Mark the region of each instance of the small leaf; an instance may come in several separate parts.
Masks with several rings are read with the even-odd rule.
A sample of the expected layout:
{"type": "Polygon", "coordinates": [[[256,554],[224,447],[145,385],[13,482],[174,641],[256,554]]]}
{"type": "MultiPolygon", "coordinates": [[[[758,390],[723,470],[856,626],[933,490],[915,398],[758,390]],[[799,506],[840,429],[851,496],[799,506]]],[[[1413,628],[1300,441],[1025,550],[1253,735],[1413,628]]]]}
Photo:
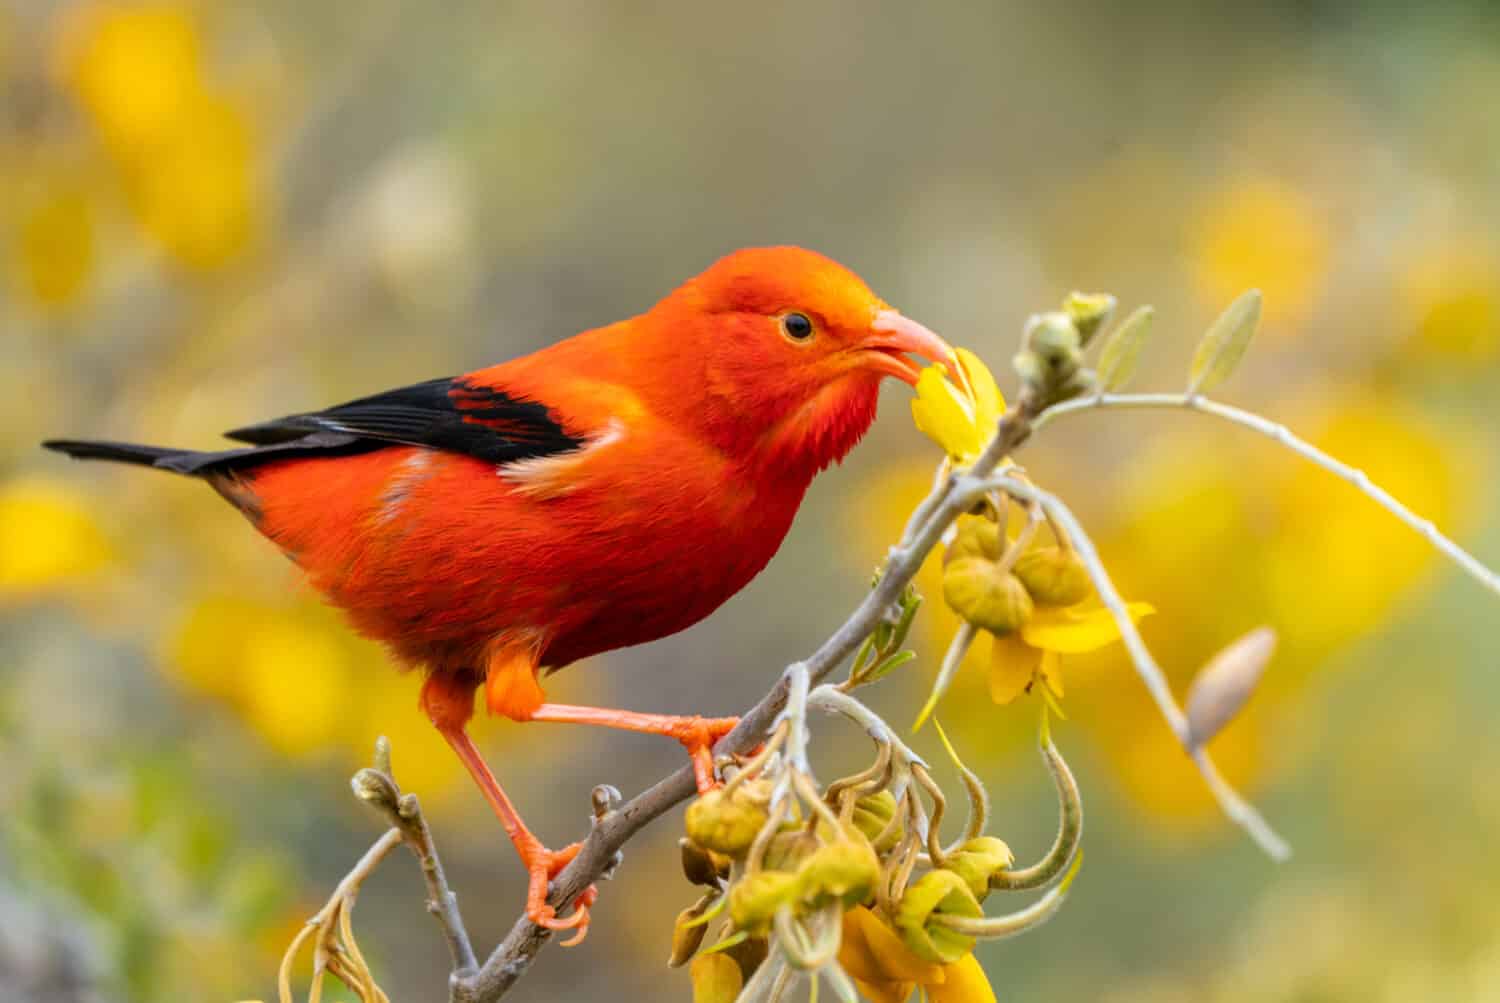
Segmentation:
{"type": "Polygon", "coordinates": [[[914,659],[917,653],[908,649],[896,652],[860,675],[858,684],[863,685],[877,681],[903,665],[914,659]]]}
{"type": "Polygon", "coordinates": [[[1214,321],[1198,345],[1192,362],[1188,392],[1192,394],[1208,392],[1223,383],[1235,370],[1258,326],[1261,314],[1262,296],[1259,290],[1253,289],[1242,294],[1214,321]]]}
{"type": "Polygon", "coordinates": [[[1102,392],[1113,392],[1123,389],[1134,375],[1141,351],[1150,333],[1154,318],[1154,308],[1150,306],[1141,306],[1131,313],[1107,338],[1103,346],[1097,371],[1098,384],[1102,392]]]}
{"type": "Polygon", "coordinates": [[[1189,690],[1186,706],[1190,748],[1197,749],[1212,739],[1239,713],[1253,692],[1274,650],[1276,642],[1275,632],[1270,627],[1259,627],[1227,646],[1211,659],[1198,674],[1189,690]]]}

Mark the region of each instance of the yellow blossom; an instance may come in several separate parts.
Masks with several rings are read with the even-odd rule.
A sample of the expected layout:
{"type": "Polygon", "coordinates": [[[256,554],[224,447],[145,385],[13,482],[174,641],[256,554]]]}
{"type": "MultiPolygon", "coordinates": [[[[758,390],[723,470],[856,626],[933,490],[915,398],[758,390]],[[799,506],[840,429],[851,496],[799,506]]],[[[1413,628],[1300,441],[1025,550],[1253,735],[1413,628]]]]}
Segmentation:
{"type": "Polygon", "coordinates": [[[111,549],[86,500],[64,484],[41,478],[25,478],[0,485],[0,600],[48,592],[69,584],[98,570],[111,559],[111,549]]]}
{"type": "Polygon", "coordinates": [[[951,964],[941,965],[921,960],[907,948],[897,933],[871,909],[861,906],[844,913],[839,963],[854,980],[862,995],[874,1003],[905,1003],[919,987],[930,1003],[994,1003],[996,998],[978,961],[969,952],[951,964]]]}
{"type": "Polygon", "coordinates": [[[95,205],[88,191],[76,182],[51,183],[24,212],[17,230],[16,249],[20,283],[32,300],[44,307],[58,308],[73,304],[85,288],[92,272],[96,255],[95,236],[95,205]]]}
{"type": "Polygon", "coordinates": [[[1203,302],[1224,304],[1250,285],[1263,289],[1271,332],[1281,331],[1311,307],[1327,275],[1331,241],[1327,223],[1310,196],[1282,179],[1254,178],[1237,181],[1214,193],[1199,212],[1194,223],[1197,265],[1196,283],[1203,302]]]}
{"type": "MultiPolygon", "coordinates": [[[[1079,605],[1064,607],[1039,606],[1019,630],[993,639],[989,676],[990,695],[997,704],[1008,704],[1039,679],[1056,699],[1064,696],[1060,669],[1061,655],[1095,651],[1119,640],[1121,636],[1119,625],[1106,608],[1080,609],[1079,605]]],[[[1148,602],[1127,603],[1127,610],[1133,622],[1155,611],[1148,602]]]]}
{"type": "Polygon", "coordinates": [[[954,462],[962,464],[971,463],[980,454],[992,435],[1006,405],[989,370],[976,355],[960,347],[956,352],[963,371],[958,374],[962,386],[956,385],[945,376],[941,367],[929,366],[920,374],[916,388],[918,397],[912,402],[912,415],[917,428],[943,448],[954,462]]]}

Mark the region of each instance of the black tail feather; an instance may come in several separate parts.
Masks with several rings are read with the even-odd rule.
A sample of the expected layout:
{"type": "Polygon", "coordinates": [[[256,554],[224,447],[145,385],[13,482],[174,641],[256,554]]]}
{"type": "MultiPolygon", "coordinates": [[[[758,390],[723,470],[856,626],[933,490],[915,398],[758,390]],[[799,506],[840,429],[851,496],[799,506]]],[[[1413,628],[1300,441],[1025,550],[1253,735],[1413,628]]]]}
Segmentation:
{"type": "Polygon", "coordinates": [[[391,446],[388,441],[360,439],[349,434],[317,430],[292,441],[219,451],[186,450],[108,441],[78,440],[49,440],[42,443],[43,447],[81,460],[105,460],[152,467],[190,476],[212,477],[216,475],[232,473],[280,460],[351,455],[391,446]]]}
{"type": "Polygon", "coordinates": [[[65,440],[49,440],[42,443],[43,448],[63,453],[75,459],[86,460],[106,460],[146,466],[155,466],[173,470],[172,460],[181,460],[196,455],[194,451],[107,441],[65,440]]]}

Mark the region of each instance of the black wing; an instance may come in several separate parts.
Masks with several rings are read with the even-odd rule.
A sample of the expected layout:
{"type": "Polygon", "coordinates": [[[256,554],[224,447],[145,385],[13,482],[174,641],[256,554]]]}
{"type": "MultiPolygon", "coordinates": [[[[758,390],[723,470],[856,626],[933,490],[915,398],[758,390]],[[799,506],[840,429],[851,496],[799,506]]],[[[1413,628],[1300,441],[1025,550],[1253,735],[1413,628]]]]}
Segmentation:
{"type": "Polygon", "coordinates": [[[567,432],[542,403],[469,382],[462,377],[437,379],[362,398],[318,412],[298,414],[230,431],[226,436],[262,447],[322,440],[335,449],[348,452],[350,447],[378,448],[382,444],[417,445],[472,456],[483,461],[499,464],[581,448],[585,440],[567,432]]]}

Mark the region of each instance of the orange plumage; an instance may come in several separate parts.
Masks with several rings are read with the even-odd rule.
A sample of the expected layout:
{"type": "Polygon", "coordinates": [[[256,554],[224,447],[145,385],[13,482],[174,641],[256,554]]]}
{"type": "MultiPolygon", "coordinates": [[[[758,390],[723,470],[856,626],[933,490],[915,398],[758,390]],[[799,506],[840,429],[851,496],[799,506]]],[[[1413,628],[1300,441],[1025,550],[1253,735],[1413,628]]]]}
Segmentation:
{"type": "Polygon", "coordinates": [[[755,576],[776,552],[814,475],[849,452],[873,422],[881,377],[916,378],[907,351],[946,361],[950,353],[940,338],[886,306],[855,274],[813,251],[784,247],[739,250],[692,279],[641,316],[577,335],[533,354],[450,380],[434,381],[229,433],[253,446],[215,454],[111,443],[49,442],[70,455],[147,464],[205,478],[304,570],[312,582],[365,633],[386,642],[403,661],[428,673],[422,704],[477,778],[532,870],[531,915],[554,929],[586,924],[587,900],[562,921],[545,904],[546,879],[570,853],[546,851],[525,828],[463,732],[476,686],[484,685],[490,710],[515,718],[599,723],[672,734],[693,751],[705,784],[710,745],[734,722],[669,718],[545,704],[537,672],[679,631],[708,615],[755,576]]]}

